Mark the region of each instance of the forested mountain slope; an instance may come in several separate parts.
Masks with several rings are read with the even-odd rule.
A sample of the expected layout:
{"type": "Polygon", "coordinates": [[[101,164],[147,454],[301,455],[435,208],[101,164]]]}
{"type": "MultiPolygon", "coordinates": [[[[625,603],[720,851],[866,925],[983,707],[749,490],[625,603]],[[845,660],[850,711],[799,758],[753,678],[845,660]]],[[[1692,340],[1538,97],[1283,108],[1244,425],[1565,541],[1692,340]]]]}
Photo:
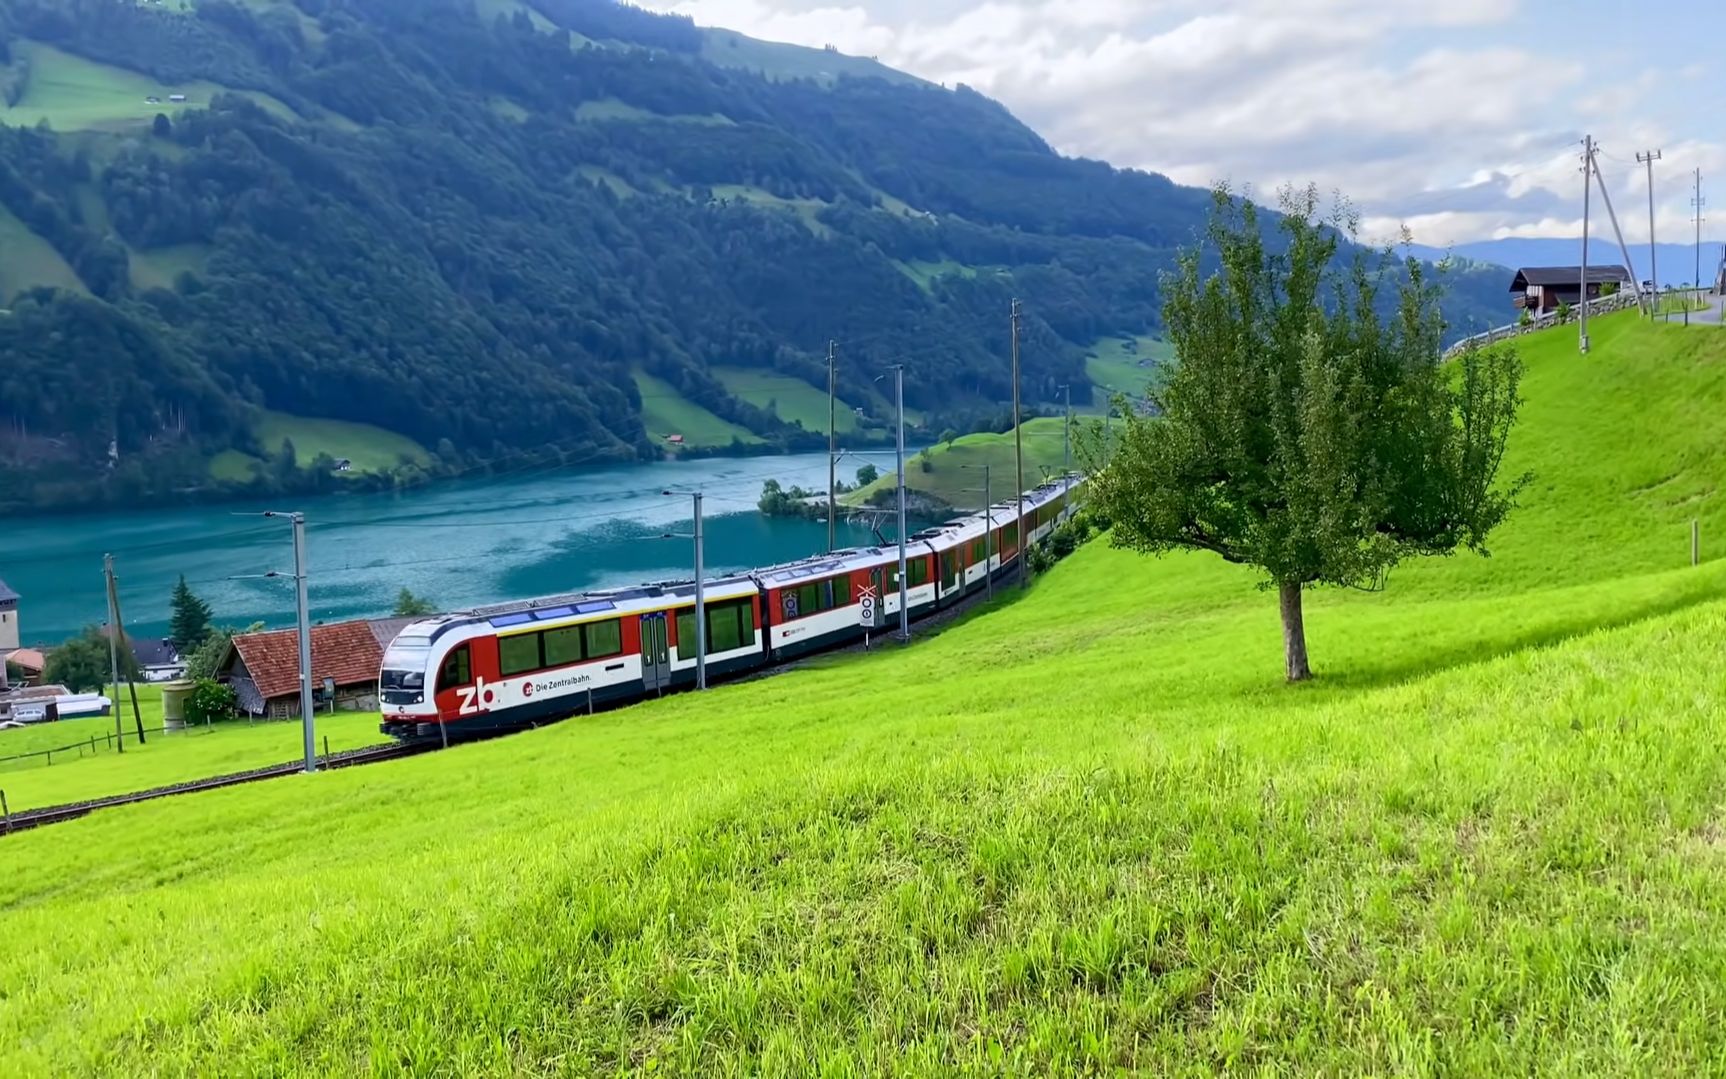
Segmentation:
{"type": "MultiPolygon", "coordinates": [[[[436,451],[437,469],[532,457],[576,463],[659,454],[669,433],[644,424],[653,396],[671,394],[760,446],[824,445],[824,438],[728,391],[717,369],[766,368],[825,389],[825,342],[841,341],[840,396],[866,413],[859,439],[885,427],[886,401],[872,381],[888,362],[905,362],[907,399],[937,426],[969,426],[1010,396],[1006,310],[1015,295],[1026,299],[1025,377],[1030,400],[1053,400],[1061,383],[1088,400],[1084,354],[1099,337],[1155,329],[1158,277],[1203,217],[1206,194],[1159,177],[1061,157],[999,105],[969,90],[935,87],[861,59],[764,43],[600,0],[0,0],[0,360],[0,505],[44,505],[328,482],[280,459],[219,479],[208,462],[222,448],[271,457],[254,432],[258,410],[377,424],[436,451]]],[[[1462,279],[1452,314],[1459,323],[1500,303],[1502,283],[1462,279]]]]}

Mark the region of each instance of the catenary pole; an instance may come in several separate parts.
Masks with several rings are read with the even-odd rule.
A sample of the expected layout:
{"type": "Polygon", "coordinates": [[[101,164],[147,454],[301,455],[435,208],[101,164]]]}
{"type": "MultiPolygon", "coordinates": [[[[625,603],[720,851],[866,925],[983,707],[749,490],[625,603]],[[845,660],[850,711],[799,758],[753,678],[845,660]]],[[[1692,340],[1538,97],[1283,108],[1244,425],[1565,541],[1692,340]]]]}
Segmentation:
{"type": "MultiPolygon", "coordinates": [[[[1627,269],[1633,269],[1633,264],[1613,207],[1608,190],[1596,162],[1593,171],[1597,187],[1602,197],[1611,224],[1627,269]]],[[[1631,282],[1640,307],[1645,295],[1635,274],[1630,272],[1631,282]]],[[[1647,313],[1651,319],[1653,315],[1653,305],[1651,301],[1647,307],[1647,313]]],[[[1585,287],[1582,299],[1585,307],[1587,295],[1585,287]]],[[[1599,147],[1595,145],[1594,152],[1598,153],[1599,147]]]]}
{"type": "Polygon", "coordinates": [[[1584,206],[1580,277],[1579,308],[1579,351],[1585,355],[1589,350],[1589,341],[1587,328],[1588,310],[1589,231],[1591,192],[1590,182],[1594,166],[1594,148],[1592,136],[1588,134],[1584,141],[1585,148],[1582,171],[1584,179],[1584,206]]]}
{"type": "Polygon", "coordinates": [[[1653,295],[1659,295],[1659,283],[1657,273],[1655,203],[1654,180],[1652,170],[1653,163],[1661,159],[1662,155],[1660,149],[1654,149],[1645,153],[1637,153],[1637,163],[1644,163],[1647,169],[1650,234],[1649,240],[1650,254],[1650,273],[1651,291],[1653,295]]]}
{"type": "Polygon", "coordinates": [[[118,656],[118,621],[115,610],[115,590],[112,555],[107,553],[104,557],[104,576],[109,625],[109,643],[112,690],[111,706],[115,723],[115,742],[120,754],[124,752],[122,717],[120,698],[118,656]]]}
{"type": "Polygon", "coordinates": [[[986,570],[987,596],[991,601],[993,597],[994,555],[992,500],[990,472],[990,465],[984,464],[982,468],[984,475],[984,485],[983,490],[986,508],[986,570]]]}
{"type": "Polygon", "coordinates": [[[1702,213],[1705,202],[1700,189],[1700,167],[1694,169],[1694,195],[1692,201],[1694,212],[1695,233],[1694,240],[1695,266],[1693,284],[1699,291],[1703,289],[1703,283],[1700,273],[1700,256],[1701,252],[1700,227],[1703,220],[1702,213]]]}
{"type": "Polygon", "coordinates": [[[1020,342],[1022,307],[1019,299],[1013,299],[1011,309],[1012,392],[1016,471],[1015,492],[1015,540],[1021,588],[1029,586],[1026,551],[1027,546],[1024,525],[1024,484],[1020,382],[1020,342]]]}
{"type": "Polygon", "coordinates": [[[314,728],[312,652],[311,648],[305,527],[305,515],[299,511],[289,514],[292,528],[298,630],[299,638],[300,696],[305,763],[304,770],[309,774],[317,771],[317,764],[314,728]]]}
{"type": "Polygon", "coordinates": [[[1064,396],[1063,457],[1063,513],[1070,513],[1071,509],[1069,502],[1070,496],[1070,434],[1072,419],[1070,384],[1062,385],[1064,396]]]}
{"type": "Polygon", "coordinates": [[[902,643],[909,642],[907,549],[906,542],[907,520],[904,435],[903,365],[894,365],[897,414],[897,428],[896,449],[898,477],[897,487],[898,543],[898,563],[900,602],[900,639],[902,643]]]}
{"type": "Polygon", "coordinates": [[[705,615],[704,556],[703,523],[703,493],[693,493],[694,526],[693,531],[695,578],[695,613],[697,644],[697,690],[707,689],[706,659],[707,653],[707,629],[705,615]]]}
{"type": "Polygon", "coordinates": [[[827,520],[827,549],[830,554],[836,548],[836,511],[835,507],[837,447],[836,442],[836,365],[837,341],[829,340],[827,357],[829,401],[829,474],[827,520]]]}

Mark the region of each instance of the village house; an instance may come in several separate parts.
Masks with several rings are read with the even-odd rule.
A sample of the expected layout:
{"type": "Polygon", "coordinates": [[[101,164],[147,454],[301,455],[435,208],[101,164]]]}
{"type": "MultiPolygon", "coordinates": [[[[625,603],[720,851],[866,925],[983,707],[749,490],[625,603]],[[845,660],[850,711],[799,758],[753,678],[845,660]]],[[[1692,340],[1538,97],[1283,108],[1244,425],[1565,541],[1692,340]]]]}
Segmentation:
{"type": "MultiPolygon", "coordinates": [[[[273,719],[290,718],[299,715],[299,631],[283,630],[235,636],[218,667],[218,679],[233,687],[240,710],[250,715],[273,719]]],[[[377,683],[385,644],[370,620],[354,621],[311,627],[312,679],[316,704],[321,709],[368,711],[378,709],[377,683]]]]}
{"type": "MultiPolygon", "coordinates": [[[[1581,266],[1554,266],[1550,267],[1524,267],[1518,270],[1510,286],[1514,307],[1526,310],[1535,315],[1541,315],[1567,304],[1573,306],[1579,303],[1582,292],[1581,266]]],[[[1624,266],[1609,265],[1588,267],[1588,298],[1595,299],[1631,285],[1632,278],[1624,266]]]]}

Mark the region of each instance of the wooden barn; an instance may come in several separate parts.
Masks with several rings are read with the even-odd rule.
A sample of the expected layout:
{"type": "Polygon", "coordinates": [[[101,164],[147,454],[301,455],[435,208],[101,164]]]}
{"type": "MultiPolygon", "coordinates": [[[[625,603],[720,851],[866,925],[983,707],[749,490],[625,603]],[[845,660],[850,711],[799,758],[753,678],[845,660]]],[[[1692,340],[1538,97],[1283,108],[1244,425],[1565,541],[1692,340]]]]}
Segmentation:
{"type": "MultiPolygon", "coordinates": [[[[1509,290],[1513,295],[1513,306],[1537,315],[1554,310],[1564,304],[1577,305],[1582,294],[1582,271],[1580,266],[1553,266],[1549,267],[1523,267],[1517,271],[1509,290]]],[[[1629,287],[1632,279],[1628,271],[1621,265],[1588,267],[1588,297],[1594,299],[1620,288],[1629,287]]]]}

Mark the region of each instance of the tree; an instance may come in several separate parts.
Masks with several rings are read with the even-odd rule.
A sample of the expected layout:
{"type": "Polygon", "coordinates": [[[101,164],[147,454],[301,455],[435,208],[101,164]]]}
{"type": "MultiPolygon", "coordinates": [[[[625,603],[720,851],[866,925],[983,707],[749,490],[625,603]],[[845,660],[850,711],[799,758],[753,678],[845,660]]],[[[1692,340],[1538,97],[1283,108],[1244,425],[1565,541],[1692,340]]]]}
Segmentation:
{"type": "Polygon", "coordinates": [[[856,471],[856,480],[858,487],[863,487],[875,482],[879,477],[879,469],[871,463],[865,463],[856,471]]]}
{"type": "Polygon", "coordinates": [[[197,726],[210,724],[233,717],[237,709],[236,692],[229,686],[218,683],[208,678],[200,678],[184,702],[184,718],[188,725],[197,726]]]}
{"type": "Polygon", "coordinates": [[[1087,432],[1085,453],[1094,467],[1092,502],[1113,522],[1112,543],[1147,553],[1193,548],[1260,569],[1279,593],[1288,680],[1310,679],[1302,608],[1303,589],[1320,584],[1382,589],[1389,569],[1408,556],[1449,554],[1461,546],[1486,555],[1486,538],[1508,513],[1526,477],[1498,484],[1498,471],[1519,404],[1520,362],[1509,344],[1468,350],[1451,366],[1441,366],[1438,291],[1412,259],[1396,268],[1387,252],[1338,260],[1339,238],[1354,235],[1354,218],[1343,208],[1321,220],[1316,190],[1283,192],[1282,243],[1270,247],[1254,206],[1217,189],[1204,250],[1185,251],[1166,287],[1165,320],[1179,362],[1153,397],[1158,416],[1126,410],[1126,429],[1102,470],[1101,430],[1087,432]]]}
{"type": "Polygon", "coordinates": [[[952,444],[959,436],[958,431],[952,428],[947,428],[940,433],[939,441],[948,445],[950,449],[952,444]]]}
{"type": "Polygon", "coordinates": [[[170,639],[183,656],[200,646],[211,631],[212,611],[209,604],[194,594],[181,574],[171,596],[170,639]]]}
{"type": "Polygon", "coordinates": [[[187,677],[196,680],[214,679],[233,638],[239,635],[260,632],[264,627],[263,622],[255,622],[242,631],[231,627],[212,628],[207,634],[204,640],[190,656],[185,657],[187,662],[187,677]]]}
{"type": "Polygon", "coordinates": [[[152,129],[153,135],[158,138],[165,139],[171,138],[173,131],[172,121],[164,114],[158,113],[153,120],[152,129]]]}
{"type": "Polygon", "coordinates": [[[929,448],[925,447],[918,454],[916,459],[920,469],[924,473],[931,473],[934,469],[934,464],[932,455],[929,448]]]}
{"type": "Polygon", "coordinates": [[[394,617],[424,617],[435,613],[435,607],[431,602],[414,594],[407,588],[403,587],[398,594],[393,611],[394,617]]]}
{"type": "MultiPolygon", "coordinates": [[[[73,693],[98,692],[108,684],[111,673],[108,636],[101,627],[89,626],[79,635],[54,648],[48,655],[43,680],[49,684],[63,685],[73,693]]],[[[138,668],[129,648],[122,647],[118,653],[121,678],[134,681],[138,676],[138,668]]]]}

